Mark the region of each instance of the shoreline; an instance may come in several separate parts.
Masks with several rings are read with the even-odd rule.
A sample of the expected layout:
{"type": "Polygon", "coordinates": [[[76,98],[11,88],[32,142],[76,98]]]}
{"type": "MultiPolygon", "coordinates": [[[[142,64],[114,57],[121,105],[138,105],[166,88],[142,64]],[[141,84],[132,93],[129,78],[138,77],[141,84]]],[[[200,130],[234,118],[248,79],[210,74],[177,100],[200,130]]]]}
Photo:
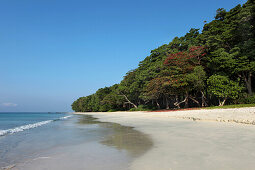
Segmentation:
{"type": "Polygon", "coordinates": [[[163,117],[173,119],[183,119],[195,121],[219,122],[231,123],[235,123],[251,125],[255,125],[255,107],[245,107],[241,108],[237,108],[205,109],[191,109],[173,110],[151,111],[135,111],[131,112],[127,111],[113,112],[74,112],[73,114],[94,114],[98,115],[103,114],[109,115],[135,113],[133,114],[140,113],[144,115],[142,116],[155,117],[163,117]]]}
{"type": "Polygon", "coordinates": [[[222,109],[204,110],[206,109],[168,112],[90,112],[84,113],[80,112],[74,114],[88,114],[99,119],[99,121],[118,123],[125,126],[129,126],[150,136],[153,142],[154,147],[133,161],[130,166],[130,170],[152,170],[160,168],[161,170],[178,169],[206,169],[210,170],[217,169],[235,169],[254,169],[255,165],[255,153],[253,152],[255,147],[255,127],[246,125],[249,124],[254,125],[255,117],[255,107],[250,108],[222,109]]]}
{"type": "MultiPolygon", "coordinates": [[[[44,126],[41,128],[36,128],[32,129],[23,135],[21,134],[21,140],[19,137],[17,144],[18,147],[14,146],[13,152],[1,156],[7,160],[0,160],[0,170],[5,170],[9,169],[16,170],[42,170],[44,169],[65,170],[76,169],[74,170],[93,169],[117,170],[121,169],[128,170],[120,167],[128,167],[128,165],[133,159],[149,149],[153,145],[150,139],[139,131],[134,130],[130,127],[126,127],[115,123],[101,122],[90,116],[72,115],[72,118],[67,120],[55,122],[48,126],[44,126]],[[121,141],[117,140],[121,137],[128,140],[121,141]],[[136,148],[133,147],[133,143],[137,143],[136,148]],[[19,140],[25,141],[25,143],[19,143],[19,140]],[[31,154],[26,152],[26,150],[31,151],[31,154]],[[29,143],[25,138],[28,136],[29,143]],[[45,128],[51,131],[45,131],[45,128]],[[131,136],[131,140],[127,139],[131,136]],[[31,132],[36,130],[36,133],[31,132]],[[138,145],[142,142],[142,145],[138,145]],[[33,149],[34,146],[37,149],[33,149]],[[20,152],[23,155],[19,155],[20,152]]],[[[5,139],[14,137],[16,135],[8,135],[5,139]]]]}

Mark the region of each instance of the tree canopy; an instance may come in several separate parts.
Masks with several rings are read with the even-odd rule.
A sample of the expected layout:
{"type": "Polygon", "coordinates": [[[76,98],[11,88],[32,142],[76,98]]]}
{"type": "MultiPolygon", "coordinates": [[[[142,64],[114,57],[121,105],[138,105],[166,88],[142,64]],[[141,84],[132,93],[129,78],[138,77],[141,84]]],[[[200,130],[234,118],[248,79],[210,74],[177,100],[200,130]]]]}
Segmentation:
{"type": "Polygon", "coordinates": [[[151,51],[150,55],[140,62],[138,68],[130,71],[126,74],[121,82],[110,87],[101,88],[94,94],[85,97],[81,97],[72,103],[72,109],[77,112],[126,110],[133,109],[165,109],[187,107],[201,107],[210,105],[230,103],[242,102],[246,98],[253,95],[254,88],[255,58],[255,5],[254,0],[248,0],[244,5],[239,5],[228,11],[222,8],[218,9],[214,20],[205,24],[202,30],[192,28],[187,34],[181,37],[175,37],[169,44],[165,44],[151,51]]]}

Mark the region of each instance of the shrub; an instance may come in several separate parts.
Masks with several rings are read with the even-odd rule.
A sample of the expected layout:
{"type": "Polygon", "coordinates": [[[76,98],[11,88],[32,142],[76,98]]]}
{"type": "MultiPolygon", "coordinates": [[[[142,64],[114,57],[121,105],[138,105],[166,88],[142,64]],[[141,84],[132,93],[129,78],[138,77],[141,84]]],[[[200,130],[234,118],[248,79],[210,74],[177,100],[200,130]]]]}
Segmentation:
{"type": "Polygon", "coordinates": [[[116,112],[118,110],[114,109],[111,109],[106,112],[116,112]]]}
{"type": "Polygon", "coordinates": [[[136,108],[132,108],[128,111],[137,111],[137,109],[136,108]]]}
{"type": "Polygon", "coordinates": [[[249,97],[243,99],[243,102],[246,104],[254,104],[255,102],[255,94],[251,96],[247,96],[249,97]]]}
{"type": "Polygon", "coordinates": [[[141,105],[139,105],[138,108],[132,108],[128,111],[148,111],[152,110],[149,106],[141,105]]]}

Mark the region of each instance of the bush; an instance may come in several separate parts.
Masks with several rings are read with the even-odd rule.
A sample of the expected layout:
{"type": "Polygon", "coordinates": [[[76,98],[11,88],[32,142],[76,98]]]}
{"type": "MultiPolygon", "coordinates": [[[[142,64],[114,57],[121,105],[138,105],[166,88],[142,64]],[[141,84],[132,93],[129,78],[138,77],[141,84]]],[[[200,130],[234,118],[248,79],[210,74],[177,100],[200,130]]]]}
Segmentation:
{"type": "Polygon", "coordinates": [[[105,105],[101,105],[99,109],[100,112],[106,112],[111,109],[111,106],[107,104],[103,104],[105,105]]]}
{"type": "Polygon", "coordinates": [[[132,108],[128,111],[149,111],[153,109],[149,108],[149,106],[141,105],[139,105],[138,108],[132,108]]]}
{"type": "Polygon", "coordinates": [[[137,111],[137,109],[136,108],[132,108],[128,111],[137,111]]]}
{"type": "Polygon", "coordinates": [[[246,104],[254,104],[255,102],[255,94],[251,96],[247,96],[249,97],[243,99],[243,102],[246,104]]]}
{"type": "Polygon", "coordinates": [[[106,112],[116,112],[118,110],[114,109],[111,109],[106,112]]]}

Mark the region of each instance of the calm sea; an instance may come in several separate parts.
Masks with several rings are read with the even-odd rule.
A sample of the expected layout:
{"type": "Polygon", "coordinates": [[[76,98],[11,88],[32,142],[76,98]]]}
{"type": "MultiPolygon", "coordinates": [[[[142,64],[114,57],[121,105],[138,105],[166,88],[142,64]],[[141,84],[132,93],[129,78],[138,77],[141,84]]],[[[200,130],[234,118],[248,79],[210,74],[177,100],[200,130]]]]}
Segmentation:
{"type": "Polygon", "coordinates": [[[62,113],[45,113],[31,112],[27,113],[23,112],[16,113],[12,112],[5,113],[1,112],[0,115],[0,167],[2,167],[17,163],[33,157],[38,152],[57,145],[57,142],[61,141],[61,134],[58,133],[64,133],[60,130],[59,125],[61,124],[68,119],[69,119],[73,116],[68,114],[62,113]]]}
{"type": "Polygon", "coordinates": [[[84,169],[84,165],[89,169],[121,169],[128,169],[128,165],[132,159],[143,154],[145,152],[152,146],[151,140],[145,135],[135,130],[131,127],[126,127],[118,124],[96,121],[98,120],[90,116],[78,115],[74,115],[66,113],[40,113],[36,112],[20,113],[0,113],[0,169],[4,167],[12,167],[19,169],[72,169],[84,169]],[[101,162],[110,162],[107,164],[101,162]]]}

